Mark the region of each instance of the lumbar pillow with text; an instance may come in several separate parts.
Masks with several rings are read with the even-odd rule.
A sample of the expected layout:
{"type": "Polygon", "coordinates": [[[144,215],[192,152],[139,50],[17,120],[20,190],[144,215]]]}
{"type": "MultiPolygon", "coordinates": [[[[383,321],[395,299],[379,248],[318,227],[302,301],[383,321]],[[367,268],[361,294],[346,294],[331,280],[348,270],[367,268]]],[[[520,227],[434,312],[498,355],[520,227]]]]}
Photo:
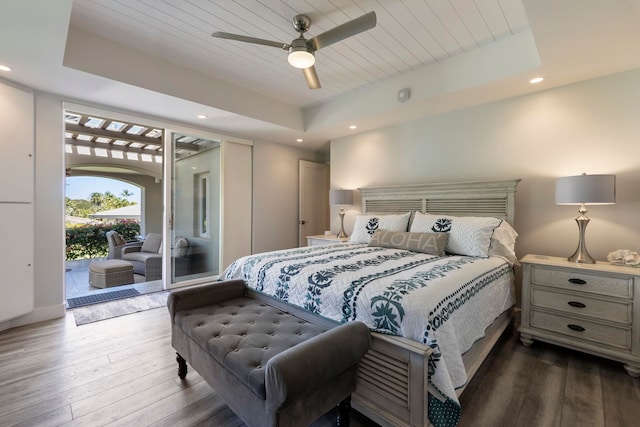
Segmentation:
{"type": "Polygon", "coordinates": [[[377,230],[373,235],[368,245],[372,246],[388,248],[400,249],[440,256],[444,255],[446,245],[449,235],[445,233],[396,232],[383,230],[377,230]]]}
{"type": "Polygon", "coordinates": [[[416,211],[410,230],[412,232],[436,232],[447,233],[449,236],[446,247],[446,252],[460,255],[482,257],[488,257],[488,252],[491,238],[495,229],[500,225],[503,220],[492,217],[459,217],[444,215],[439,215],[423,214],[416,211]]]}
{"type": "Polygon", "coordinates": [[[380,216],[374,215],[360,215],[356,216],[354,228],[350,240],[351,243],[362,243],[367,244],[376,230],[401,231],[407,231],[409,219],[412,213],[408,212],[406,214],[392,215],[384,215],[380,216]]]}

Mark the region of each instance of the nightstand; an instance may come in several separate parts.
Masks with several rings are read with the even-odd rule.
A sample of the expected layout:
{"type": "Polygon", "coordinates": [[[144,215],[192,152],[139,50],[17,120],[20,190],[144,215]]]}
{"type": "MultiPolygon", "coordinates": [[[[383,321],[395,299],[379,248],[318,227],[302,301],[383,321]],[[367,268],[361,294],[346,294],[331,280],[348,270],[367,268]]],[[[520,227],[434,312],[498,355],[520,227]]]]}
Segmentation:
{"type": "Polygon", "coordinates": [[[308,246],[313,246],[332,245],[344,243],[348,243],[348,238],[344,238],[340,239],[334,235],[313,235],[311,236],[306,236],[308,246]]]}
{"type": "Polygon", "coordinates": [[[523,267],[522,298],[522,318],[520,330],[520,339],[525,346],[531,345],[536,339],[622,362],[628,374],[634,377],[640,377],[640,268],[613,265],[603,262],[592,264],[578,264],[561,258],[527,254],[521,261],[523,267]]]}

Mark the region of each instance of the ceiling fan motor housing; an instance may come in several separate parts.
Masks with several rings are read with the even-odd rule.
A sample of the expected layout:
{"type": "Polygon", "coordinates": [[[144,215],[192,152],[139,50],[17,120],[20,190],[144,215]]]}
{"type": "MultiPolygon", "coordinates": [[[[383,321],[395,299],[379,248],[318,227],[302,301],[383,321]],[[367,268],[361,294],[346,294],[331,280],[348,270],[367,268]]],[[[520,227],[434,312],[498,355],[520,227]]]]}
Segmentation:
{"type": "Polygon", "coordinates": [[[308,16],[301,14],[300,15],[296,15],[292,20],[292,22],[294,29],[302,34],[308,30],[310,26],[311,22],[311,20],[308,16]]]}

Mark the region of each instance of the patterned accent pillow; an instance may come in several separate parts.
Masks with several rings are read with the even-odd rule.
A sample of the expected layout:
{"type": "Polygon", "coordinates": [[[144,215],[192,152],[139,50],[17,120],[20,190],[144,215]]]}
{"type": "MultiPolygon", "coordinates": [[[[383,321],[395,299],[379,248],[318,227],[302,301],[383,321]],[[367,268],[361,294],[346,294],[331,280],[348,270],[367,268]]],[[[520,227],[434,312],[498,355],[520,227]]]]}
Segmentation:
{"type": "Polygon", "coordinates": [[[494,230],[504,221],[502,219],[490,217],[459,217],[444,215],[439,215],[423,214],[416,211],[410,230],[412,232],[438,232],[447,233],[449,236],[446,246],[446,252],[460,255],[482,257],[488,257],[488,252],[494,230]]]}
{"type": "Polygon", "coordinates": [[[439,256],[445,255],[445,248],[449,235],[446,233],[435,233],[399,232],[395,232],[384,230],[377,230],[373,235],[368,245],[371,246],[399,249],[429,254],[439,256]]]}
{"type": "Polygon", "coordinates": [[[384,215],[380,216],[372,215],[356,215],[354,228],[350,238],[350,243],[361,243],[368,244],[372,236],[376,230],[401,231],[407,231],[408,223],[411,213],[407,212],[406,214],[392,215],[384,215]]]}

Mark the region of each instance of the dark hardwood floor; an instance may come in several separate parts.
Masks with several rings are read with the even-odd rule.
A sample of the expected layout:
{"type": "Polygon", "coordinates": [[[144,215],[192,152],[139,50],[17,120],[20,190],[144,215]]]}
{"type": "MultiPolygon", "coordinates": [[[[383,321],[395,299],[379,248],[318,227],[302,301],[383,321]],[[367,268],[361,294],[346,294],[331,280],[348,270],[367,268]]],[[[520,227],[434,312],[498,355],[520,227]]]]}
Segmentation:
{"type": "Polygon", "coordinates": [[[460,398],[463,414],[459,426],[551,426],[572,427],[586,426],[631,427],[640,426],[640,379],[629,376],[620,363],[551,345],[538,342],[527,348],[520,343],[517,332],[511,328],[504,334],[460,398]]]}
{"type": "MultiPolygon", "coordinates": [[[[72,313],[61,319],[0,332],[0,426],[243,426],[242,422],[233,414],[217,395],[194,371],[190,370],[185,383],[176,376],[175,354],[170,345],[168,314],[166,308],[160,308],[76,327],[72,313]]],[[[629,377],[618,363],[539,343],[527,348],[521,345],[513,331],[508,331],[501,339],[461,397],[464,412],[459,426],[586,426],[640,426],[640,380],[629,377]]],[[[359,414],[354,414],[351,425],[355,427],[376,426],[359,414]]],[[[332,425],[333,415],[329,414],[314,425],[319,426],[332,425]]]]}

